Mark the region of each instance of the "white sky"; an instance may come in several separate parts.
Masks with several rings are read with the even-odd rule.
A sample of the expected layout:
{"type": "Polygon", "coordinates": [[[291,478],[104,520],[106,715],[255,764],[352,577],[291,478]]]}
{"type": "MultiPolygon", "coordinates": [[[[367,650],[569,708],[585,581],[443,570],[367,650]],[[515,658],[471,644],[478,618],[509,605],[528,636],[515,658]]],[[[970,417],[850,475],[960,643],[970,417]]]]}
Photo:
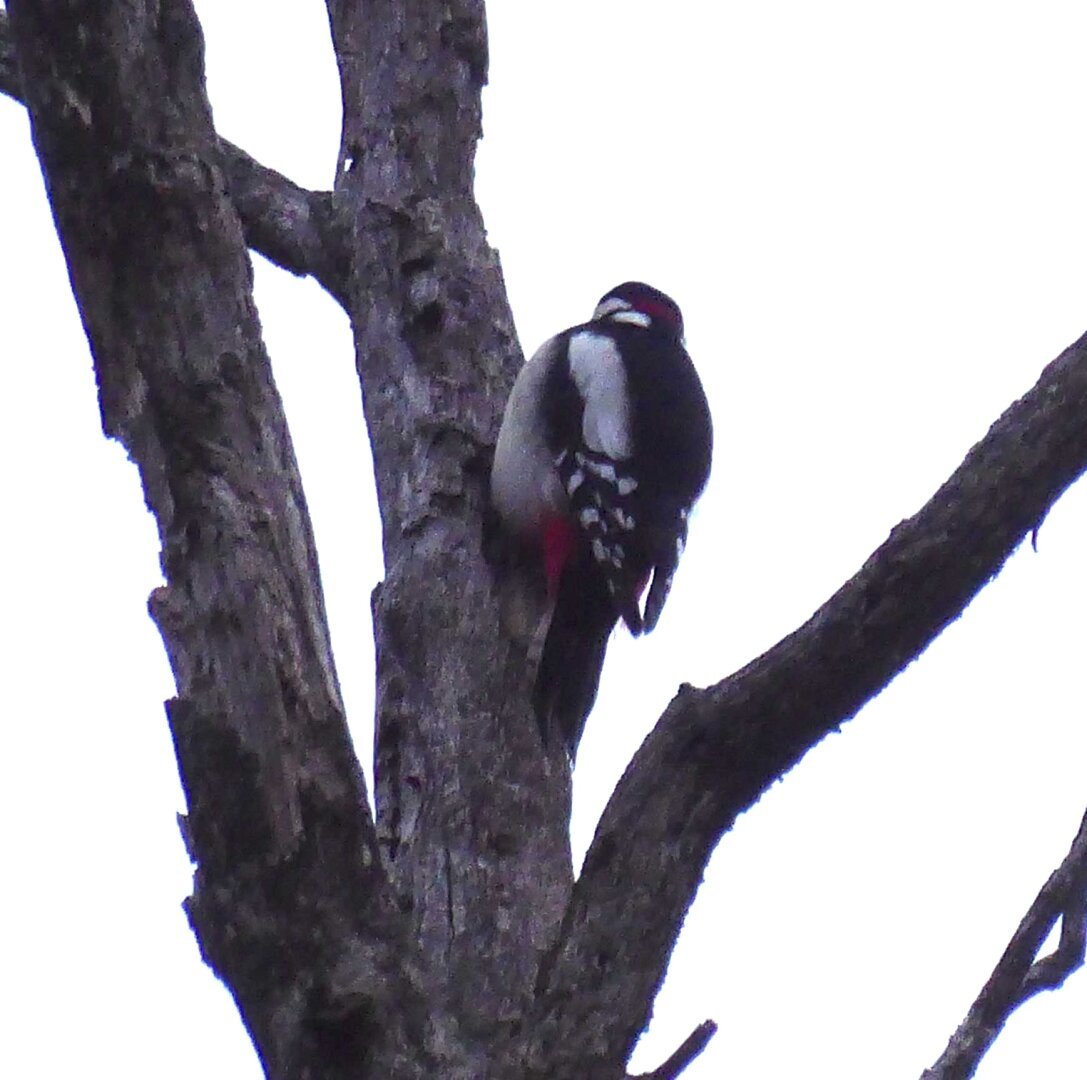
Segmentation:
{"type": "MultiPolygon", "coordinates": [[[[586,315],[611,284],[641,276],[678,298],[716,417],[716,464],[666,616],[655,635],[636,643],[618,634],[576,771],[575,847],[582,852],[613,783],[680,680],[703,684],[728,674],[796,627],[931,493],[999,414],[1087,324],[1083,55],[1087,14],[1080,3],[729,3],[553,2],[542,9],[490,0],[492,62],[477,186],[526,349],[586,315]]],[[[906,674],[747,813],[713,859],[634,1070],[653,1069],[702,1018],[715,1017],[722,1029],[688,1077],[914,1079],[939,1054],[1040,885],[1066,851],[1087,801],[1084,687],[1087,491],[1079,485],[1060,502],[1038,538],[906,674]]],[[[0,98],[0,320],[3,366],[0,423],[8,508],[0,826],[6,869],[2,947],[9,1000],[0,1074],[28,1078],[67,1076],[257,1078],[261,1072],[228,996],[202,964],[180,907],[191,877],[174,819],[182,804],[162,703],[173,685],[144,601],[158,579],[156,538],[131,465],[100,433],[93,376],[20,107],[0,98]]],[[[346,320],[327,296],[257,260],[257,297],[313,510],[341,680],[362,756],[370,745],[372,697],[368,592],[381,573],[371,480],[346,320]]],[[[322,4],[204,2],[210,90],[221,132],[304,185],[331,184],[340,102],[322,4]],[[255,12],[263,24],[247,40],[240,25],[255,12]]],[[[1087,975],[1021,1009],[980,1070],[980,1080],[1084,1080],[1087,975]]]]}

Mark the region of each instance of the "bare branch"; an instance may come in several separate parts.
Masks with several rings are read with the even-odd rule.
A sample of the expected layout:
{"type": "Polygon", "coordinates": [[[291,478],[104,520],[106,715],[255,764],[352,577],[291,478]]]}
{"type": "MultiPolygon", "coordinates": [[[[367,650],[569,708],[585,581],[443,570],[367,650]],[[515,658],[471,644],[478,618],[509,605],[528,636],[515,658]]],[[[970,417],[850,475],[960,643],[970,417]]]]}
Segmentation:
{"type": "Polygon", "coordinates": [[[555,954],[542,965],[534,1033],[539,1049],[532,1068],[547,1060],[549,1077],[591,1075],[584,1062],[555,1062],[554,1048],[597,1046],[601,1063],[629,1051],[648,1018],[648,1008],[705,865],[722,833],[819,740],[852,716],[955,619],[1087,464],[1087,335],[1047,367],[1036,386],[1007,410],[944,486],[916,516],[898,525],[859,571],[802,627],[736,675],[703,692],[684,686],[635,757],[608,804],[575,889],[555,954]],[[590,1040],[580,1017],[596,1025],[590,1040]]]}
{"type": "Polygon", "coordinates": [[[1002,1030],[1013,1011],[1039,991],[1059,987],[1069,975],[1083,965],[1087,933],[1087,813],[1067,856],[1046,882],[1020,924],[988,980],[935,1066],[925,1071],[921,1080],[966,1080],[973,1076],[983,1057],[1002,1030]],[[1034,959],[1058,920],[1063,920],[1058,949],[1044,958],[1034,959]]]}
{"type": "MultiPolygon", "coordinates": [[[[226,175],[228,193],[241,220],[248,246],[282,268],[300,276],[312,275],[342,306],[346,301],[349,258],[346,246],[347,231],[335,211],[334,195],[328,191],[313,191],[300,187],[276,171],[258,162],[244,151],[227,140],[221,138],[222,166],[226,175]]],[[[0,92],[20,102],[25,102],[22,83],[7,13],[0,9],[0,92]]]]}
{"type": "Polygon", "coordinates": [[[652,1072],[631,1078],[631,1080],[675,1080],[702,1053],[717,1030],[717,1024],[711,1020],[706,1020],[694,1030],[668,1059],[652,1072]]]}
{"type": "Polygon", "coordinates": [[[350,258],[347,248],[347,230],[336,211],[335,197],[330,191],[313,191],[300,187],[276,171],[258,162],[244,151],[227,140],[220,139],[228,193],[241,220],[248,246],[282,268],[300,276],[312,275],[341,305],[346,307],[350,258]]]}
{"type": "Polygon", "coordinates": [[[178,694],[167,708],[188,808],[184,834],[197,868],[188,910],[205,958],[231,989],[269,1077],[298,1077],[324,1046],[322,1076],[355,1076],[364,1055],[378,1074],[392,1075],[387,1050],[426,1064],[427,1012],[416,989],[413,946],[383,870],[362,776],[350,743],[330,645],[313,538],[294,454],[251,298],[252,271],[238,219],[217,167],[218,145],[204,91],[200,26],[188,0],[108,5],[10,0],[11,26],[25,79],[32,133],[95,365],[105,431],[125,445],[136,464],[161,537],[164,584],[150,602],[173,667],[178,694]]]}
{"type": "Polygon", "coordinates": [[[1042,990],[1054,989],[1062,985],[1069,975],[1083,965],[1087,951],[1087,880],[1083,880],[1077,887],[1079,891],[1070,896],[1061,916],[1061,932],[1057,948],[1053,953],[1035,962],[1024,979],[1024,1000],[1042,990]]]}

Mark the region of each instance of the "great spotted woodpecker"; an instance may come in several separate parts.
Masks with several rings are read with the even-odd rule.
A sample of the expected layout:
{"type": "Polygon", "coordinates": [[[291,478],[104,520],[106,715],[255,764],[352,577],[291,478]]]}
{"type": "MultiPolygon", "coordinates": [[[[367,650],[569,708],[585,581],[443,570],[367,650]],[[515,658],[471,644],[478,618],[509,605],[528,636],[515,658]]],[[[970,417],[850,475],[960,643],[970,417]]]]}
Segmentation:
{"type": "Polygon", "coordinates": [[[520,371],[507,404],[497,442],[492,474],[492,500],[505,528],[540,551],[552,610],[536,677],[534,703],[545,743],[556,729],[573,759],[596,694],[608,640],[620,617],[634,636],[652,630],[660,617],[686,538],[689,512],[708,481],[712,451],[712,425],[705,394],[683,342],[683,317],[674,300],[646,284],[628,281],[602,297],[589,322],[567,329],[547,341],[520,371]],[[640,598],[649,584],[643,612],[640,598]]]}

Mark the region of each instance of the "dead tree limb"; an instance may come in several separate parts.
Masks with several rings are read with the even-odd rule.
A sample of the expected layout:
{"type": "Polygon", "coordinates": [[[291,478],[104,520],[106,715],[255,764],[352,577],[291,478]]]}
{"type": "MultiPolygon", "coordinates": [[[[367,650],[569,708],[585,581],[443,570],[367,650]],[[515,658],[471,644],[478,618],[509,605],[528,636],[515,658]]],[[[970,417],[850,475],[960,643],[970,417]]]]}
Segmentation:
{"type": "Polygon", "coordinates": [[[717,1024],[711,1020],[707,1020],[694,1029],[691,1033],[669,1058],[653,1071],[630,1079],[632,1080],[676,1080],[702,1052],[717,1031],[717,1024]]]}
{"type": "Polygon", "coordinates": [[[1014,1011],[1038,992],[1060,986],[1070,974],[1083,965],[1087,940],[1087,813],[1067,855],[1042,888],[1017,929],[991,975],[938,1061],[924,1073],[921,1080],[970,1080],[984,1056],[1014,1011]],[[1062,925],[1058,946],[1052,954],[1038,958],[1038,953],[1059,919],[1062,925]]]}
{"type": "Polygon", "coordinates": [[[239,219],[225,191],[220,149],[203,86],[201,31],[189,3],[178,1],[109,5],[14,0],[9,10],[35,143],[96,370],[104,429],[124,444],[137,466],[160,535],[165,583],[150,603],[173,667],[178,692],[167,708],[188,807],[185,836],[197,869],[188,912],[206,960],[230,987],[269,1076],[297,1079],[319,1058],[322,1076],[357,1075],[360,1060],[389,1075],[405,1056],[430,1069],[424,1018],[440,1024],[440,1009],[424,1007],[415,979],[411,938],[386,880],[360,769],[350,744],[328,634],[312,535],[294,454],[251,298],[252,272],[239,219]]]}

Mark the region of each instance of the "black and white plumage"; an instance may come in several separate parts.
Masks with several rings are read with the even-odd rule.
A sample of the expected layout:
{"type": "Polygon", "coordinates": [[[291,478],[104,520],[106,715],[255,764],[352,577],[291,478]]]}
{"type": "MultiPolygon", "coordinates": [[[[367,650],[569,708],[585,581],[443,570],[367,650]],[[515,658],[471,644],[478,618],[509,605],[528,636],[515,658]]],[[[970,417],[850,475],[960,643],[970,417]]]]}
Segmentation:
{"type": "Polygon", "coordinates": [[[611,290],[600,300],[590,321],[551,337],[524,366],[514,385],[499,432],[492,475],[492,499],[505,528],[539,549],[553,607],[536,678],[535,705],[545,740],[557,728],[573,758],[595,696],[609,636],[620,617],[634,635],[652,630],[660,617],[687,534],[688,515],[708,479],[712,449],[712,426],[704,391],[683,343],[683,317],[673,300],[647,285],[630,281],[611,290]],[[643,611],[640,598],[649,585],[643,611]]]}

